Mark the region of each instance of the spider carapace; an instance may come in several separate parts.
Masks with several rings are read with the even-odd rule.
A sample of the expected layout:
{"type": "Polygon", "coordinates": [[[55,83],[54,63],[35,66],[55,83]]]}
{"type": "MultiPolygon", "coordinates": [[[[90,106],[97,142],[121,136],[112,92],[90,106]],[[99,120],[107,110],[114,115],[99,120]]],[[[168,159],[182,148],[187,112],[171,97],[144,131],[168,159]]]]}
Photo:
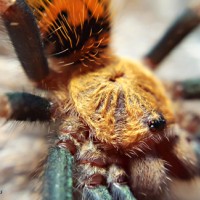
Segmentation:
{"type": "MultiPolygon", "coordinates": [[[[3,98],[8,110],[1,111],[1,115],[9,119],[50,121],[57,124],[57,139],[50,151],[45,173],[43,195],[45,199],[69,199],[74,198],[97,199],[154,199],[160,199],[168,196],[168,187],[171,175],[183,178],[189,178],[197,174],[197,166],[198,160],[192,148],[178,130],[170,101],[161,82],[154,76],[152,72],[140,63],[121,58],[115,55],[109,45],[111,41],[111,27],[110,0],[53,0],[27,0],[26,3],[22,1],[17,1],[1,14],[10,35],[19,58],[25,50],[30,53],[31,49],[24,49],[20,51],[15,37],[11,37],[13,32],[26,32],[23,37],[33,34],[25,25],[21,30],[17,30],[9,23],[14,20],[18,20],[18,25],[24,21],[20,17],[12,18],[14,9],[18,17],[20,9],[27,10],[26,15],[35,16],[40,32],[39,41],[44,44],[45,53],[49,58],[50,73],[42,66],[37,76],[28,60],[26,64],[22,63],[29,78],[33,80],[38,88],[47,90],[49,95],[47,99],[27,93],[8,93],[3,98]],[[76,189],[72,193],[72,184],[76,189]],[[31,74],[27,72],[27,68],[31,70],[31,74]],[[19,105],[27,108],[22,110],[19,105]]],[[[34,47],[36,52],[42,49],[42,45],[34,47]]],[[[37,27],[33,30],[37,32],[37,27]]]]}
{"type": "Polygon", "coordinates": [[[154,78],[151,73],[138,63],[134,63],[126,60],[112,57],[112,62],[101,68],[84,73],[78,71],[73,74],[69,83],[70,100],[76,111],[83,119],[90,129],[93,136],[105,145],[105,149],[111,147],[111,146],[120,151],[122,151],[126,154],[133,154],[136,149],[145,149],[144,143],[149,144],[148,140],[155,140],[165,135],[164,132],[174,121],[169,101],[164,93],[164,90],[159,81],[154,78]]]}

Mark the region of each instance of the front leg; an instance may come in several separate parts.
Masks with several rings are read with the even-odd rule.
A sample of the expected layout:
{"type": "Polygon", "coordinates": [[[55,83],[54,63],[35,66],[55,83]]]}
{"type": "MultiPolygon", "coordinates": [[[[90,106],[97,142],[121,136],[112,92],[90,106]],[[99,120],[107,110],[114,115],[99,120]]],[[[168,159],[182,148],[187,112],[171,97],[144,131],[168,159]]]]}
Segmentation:
{"type": "Polygon", "coordinates": [[[177,127],[177,128],[178,129],[174,130],[174,134],[173,137],[163,140],[156,148],[158,153],[161,158],[167,161],[170,165],[166,166],[170,172],[171,176],[184,180],[189,180],[199,175],[200,170],[199,165],[199,159],[197,154],[194,149],[190,139],[190,136],[183,130],[177,127]]]}
{"type": "Polygon", "coordinates": [[[28,77],[34,82],[38,82],[45,78],[49,73],[48,63],[43,51],[43,46],[38,27],[32,12],[24,0],[0,0],[0,15],[4,23],[11,40],[14,48],[24,70],[28,77]]]}
{"type": "Polygon", "coordinates": [[[51,121],[52,116],[54,112],[53,111],[53,104],[48,100],[39,96],[34,95],[29,93],[21,92],[16,92],[14,93],[7,93],[3,95],[0,96],[0,116],[1,118],[5,118],[7,120],[28,121],[51,121]]]}
{"type": "Polygon", "coordinates": [[[131,178],[130,176],[131,182],[130,180],[131,187],[134,192],[135,197],[139,200],[159,200],[164,199],[164,198],[168,193],[168,187],[170,179],[168,173],[168,171],[166,167],[167,162],[153,155],[147,155],[142,158],[136,158],[132,160],[130,167],[130,172],[131,178]]]}
{"type": "Polygon", "coordinates": [[[72,177],[73,157],[69,151],[69,150],[65,148],[53,147],[55,148],[51,148],[48,156],[46,168],[44,176],[43,198],[45,200],[71,200],[73,199],[72,186],[73,182],[72,177]]]}

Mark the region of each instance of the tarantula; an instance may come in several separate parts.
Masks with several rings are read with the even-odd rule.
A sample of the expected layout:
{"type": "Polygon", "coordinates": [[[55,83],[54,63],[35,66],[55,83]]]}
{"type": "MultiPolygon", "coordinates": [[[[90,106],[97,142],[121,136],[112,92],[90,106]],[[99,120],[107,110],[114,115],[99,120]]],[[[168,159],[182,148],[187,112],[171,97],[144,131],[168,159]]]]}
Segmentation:
{"type": "MultiPolygon", "coordinates": [[[[111,18],[109,8],[109,0],[77,0],[72,2],[68,0],[59,0],[55,1],[45,0],[29,0],[25,1],[21,0],[12,1],[0,0],[0,13],[11,39],[16,52],[27,75],[37,88],[48,91],[49,95],[46,99],[29,93],[7,93],[1,97],[1,103],[0,116],[9,120],[13,119],[21,121],[50,121],[56,126],[57,136],[54,146],[50,148],[45,171],[43,187],[43,198],[48,200],[65,199],[135,199],[155,199],[168,198],[168,186],[171,176],[187,179],[191,178],[199,174],[199,161],[195,151],[177,125],[170,101],[161,82],[146,68],[142,64],[115,56],[109,48],[111,25],[111,18]],[[52,55],[49,64],[43,51],[43,45],[47,55],[52,55]],[[73,191],[73,187],[79,188],[73,191]]],[[[199,23],[199,16],[194,8],[188,14],[181,17],[162,40],[145,58],[149,66],[156,66],[180,40],[199,23]],[[183,26],[190,27],[177,36],[176,30],[183,26]],[[188,15],[194,23],[190,26],[188,20],[188,15]],[[174,39],[175,43],[169,43],[169,39],[174,39]]],[[[177,82],[173,94],[188,98],[195,98],[199,96],[200,81],[177,82]],[[197,90],[191,90],[195,84],[197,90]]]]}

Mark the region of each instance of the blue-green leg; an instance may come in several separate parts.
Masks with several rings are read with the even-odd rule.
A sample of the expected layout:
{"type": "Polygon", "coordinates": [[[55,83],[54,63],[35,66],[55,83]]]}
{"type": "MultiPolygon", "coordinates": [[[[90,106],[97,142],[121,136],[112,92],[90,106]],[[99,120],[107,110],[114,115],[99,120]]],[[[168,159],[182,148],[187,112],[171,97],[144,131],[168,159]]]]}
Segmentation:
{"type": "Polygon", "coordinates": [[[53,147],[55,148],[50,149],[45,172],[44,178],[43,199],[46,200],[69,200],[73,199],[73,192],[72,190],[73,186],[72,173],[73,161],[73,157],[70,152],[66,149],[57,147],[53,147]]]}
{"type": "Polygon", "coordinates": [[[200,78],[195,78],[197,79],[191,79],[174,83],[173,85],[172,92],[173,96],[176,100],[177,98],[190,99],[199,99],[200,97],[200,78]]]}
{"type": "Polygon", "coordinates": [[[111,200],[113,199],[109,193],[108,190],[108,188],[104,186],[100,186],[92,188],[88,188],[86,185],[83,190],[83,199],[86,200],[111,200]]]}
{"type": "Polygon", "coordinates": [[[113,198],[113,199],[118,200],[125,200],[123,199],[130,200],[136,200],[136,198],[135,198],[130,190],[129,186],[127,185],[125,185],[117,183],[112,183],[110,187],[113,198]]]}
{"type": "Polygon", "coordinates": [[[107,179],[110,189],[111,194],[114,200],[120,200],[124,199],[129,200],[136,200],[131,191],[127,183],[128,183],[128,177],[125,172],[123,168],[119,167],[118,166],[113,164],[109,168],[108,175],[108,179],[107,179]]]}

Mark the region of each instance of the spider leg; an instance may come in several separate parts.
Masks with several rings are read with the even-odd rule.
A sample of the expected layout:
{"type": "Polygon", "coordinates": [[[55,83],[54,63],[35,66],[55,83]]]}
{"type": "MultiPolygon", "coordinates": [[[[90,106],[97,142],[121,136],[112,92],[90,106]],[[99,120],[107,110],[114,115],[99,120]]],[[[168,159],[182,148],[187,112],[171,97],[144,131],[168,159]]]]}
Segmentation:
{"type": "Polygon", "coordinates": [[[159,63],[163,61],[163,60],[180,42],[192,31],[200,24],[200,16],[199,11],[200,5],[195,6],[197,7],[190,8],[185,11],[171,26],[157,44],[148,52],[144,58],[144,60],[150,68],[155,69],[156,69],[159,63]]]}
{"type": "Polygon", "coordinates": [[[120,200],[124,199],[129,200],[136,200],[129,188],[127,181],[127,176],[124,170],[121,168],[113,164],[114,165],[111,165],[109,169],[107,181],[110,187],[110,191],[114,200],[120,200]]]}
{"type": "Polygon", "coordinates": [[[117,183],[113,183],[111,186],[111,192],[114,200],[116,199],[117,200],[124,200],[122,199],[131,200],[136,200],[136,199],[133,195],[128,185],[119,184],[117,183]]]}
{"type": "Polygon", "coordinates": [[[177,110],[178,110],[177,114],[177,122],[182,129],[186,130],[187,134],[188,133],[191,138],[188,138],[188,140],[197,136],[198,138],[200,131],[200,114],[192,112],[192,111],[185,110],[181,110],[180,107],[183,105],[180,105],[177,110]]]}
{"type": "Polygon", "coordinates": [[[0,0],[0,15],[2,18],[18,57],[28,77],[32,80],[37,82],[42,80],[47,76],[49,72],[47,60],[44,55],[42,42],[41,40],[39,31],[34,17],[30,9],[26,4],[24,0],[16,0],[12,1],[8,0],[0,0]]]}
{"type": "Polygon", "coordinates": [[[46,200],[69,200],[73,199],[72,194],[72,190],[73,182],[72,177],[73,157],[69,151],[65,148],[53,147],[55,148],[50,149],[50,151],[47,162],[44,178],[43,199],[46,200]]]}
{"type": "MultiPolygon", "coordinates": [[[[107,155],[103,152],[95,145],[94,145],[92,140],[88,139],[86,135],[85,139],[81,136],[81,132],[79,129],[78,135],[74,134],[73,128],[69,129],[72,131],[70,137],[70,134],[64,135],[64,131],[66,133],[67,129],[65,124],[65,130],[61,128],[63,135],[61,133],[60,139],[59,146],[67,147],[74,156],[75,160],[75,164],[73,176],[74,178],[76,187],[78,187],[81,192],[82,199],[93,200],[110,200],[114,199],[115,200],[119,199],[120,200],[125,199],[130,200],[134,200],[134,198],[130,191],[128,187],[124,182],[125,172],[121,169],[116,168],[118,167],[113,166],[108,169],[109,164],[107,155]],[[120,182],[123,181],[123,184],[120,182]]],[[[75,129],[76,129],[76,125],[72,125],[75,129]]]]}
{"type": "Polygon", "coordinates": [[[103,199],[107,200],[111,200],[112,198],[106,186],[106,171],[107,173],[106,167],[107,163],[106,162],[106,156],[99,150],[95,146],[92,141],[86,141],[80,148],[79,152],[76,156],[77,160],[77,166],[75,172],[75,176],[78,176],[77,185],[83,188],[82,193],[82,195],[83,199],[92,200],[99,200],[103,199]]]}
{"type": "Polygon", "coordinates": [[[82,152],[79,156],[79,163],[83,163],[81,167],[82,171],[81,174],[86,174],[86,176],[81,178],[81,182],[84,182],[85,184],[83,191],[84,199],[99,200],[103,199],[108,200],[108,199],[119,200],[125,199],[128,200],[135,200],[133,195],[128,186],[127,176],[124,170],[120,167],[112,163],[111,166],[107,167],[110,163],[106,162],[112,157],[109,157],[107,161],[107,156],[100,152],[92,143],[88,144],[82,146],[82,152]],[[108,188],[104,185],[108,185],[108,188]],[[88,162],[90,163],[88,166],[88,162]]]}
{"type": "Polygon", "coordinates": [[[75,116],[65,119],[59,128],[59,132],[58,136],[59,140],[57,144],[59,147],[68,149],[74,157],[73,178],[75,188],[77,188],[77,192],[75,189],[73,194],[77,199],[98,200],[110,200],[112,199],[106,186],[106,158],[104,154],[98,150],[89,137],[88,127],[83,124],[80,119],[75,116]]]}
{"type": "Polygon", "coordinates": [[[130,166],[131,182],[131,187],[135,193],[134,194],[137,200],[138,199],[150,199],[148,200],[154,199],[154,200],[158,199],[160,200],[163,196],[167,195],[168,184],[170,180],[166,166],[166,162],[163,160],[157,157],[157,156],[150,155],[142,158],[137,158],[133,159],[130,166]]]}
{"type": "Polygon", "coordinates": [[[177,158],[176,164],[172,162],[171,161],[173,170],[172,168],[172,173],[173,171],[177,172],[172,175],[174,175],[184,179],[192,178],[197,175],[198,175],[199,167],[198,158],[191,144],[187,140],[186,136],[181,136],[177,139],[179,140],[176,142],[172,151],[172,156],[171,158],[176,160],[177,158]],[[180,165],[178,168],[176,167],[179,165],[180,165]],[[182,171],[183,173],[180,172],[182,171]]]}
{"type": "MultiPolygon", "coordinates": [[[[194,137],[194,139],[192,141],[192,145],[198,159],[199,167],[200,165],[200,133],[198,136],[194,137]]],[[[200,174],[200,169],[199,172],[200,174]]]]}
{"type": "MultiPolygon", "coordinates": [[[[181,128],[181,129],[185,130],[185,141],[187,141],[186,148],[189,144],[194,151],[196,155],[198,160],[199,172],[200,174],[200,115],[196,113],[190,112],[181,112],[178,117],[179,121],[178,122],[181,128]]],[[[194,157],[193,153],[192,156],[193,157],[194,157]]],[[[188,150],[187,151],[188,153],[188,150]]]]}
{"type": "MultiPolygon", "coordinates": [[[[107,187],[102,185],[98,186],[98,184],[96,187],[85,185],[83,191],[83,197],[84,199],[99,200],[103,199],[107,200],[111,199],[116,200],[124,200],[122,199],[131,200],[135,200],[135,199],[128,185],[127,181],[127,177],[125,171],[121,168],[113,164],[113,165],[110,166],[108,171],[107,174],[107,180],[108,188],[107,187]]],[[[96,182],[94,186],[98,183],[96,182]]]]}
{"type": "Polygon", "coordinates": [[[162,141],[156,148],[158,153],[160,157],[167,161],[170,165],[166,165],[169,170],[171,175],[177,178],[188,180],[198,175],[200,171],[198,155],[196,154],[195,150],[192,145],[190,140],[188,140],[188,135],[184,130],[180,129],[177,126],[177,129],[172,137],[162,141]]]}
{"type": "Polygon", "coordinates": [[[52,113],[52,103],[46,99],[32,94],[21,92],[17,92],[15,93],[8,93],[0,97],[0,106],[1,104],[0,111],[0,117],[6,118],[7,120],[11,120],[11,119],[15,120],[24,121],[37,121],[35,120],[44,121],[48,121],[51,119],[52,113]]]}
{"type": "Polygon", "coordinates": [[[191,79],[183,81],[176,82],[171,84],[170,88],[172,96],[172,98],[176,99],[180,98],[185,99],[199,99],[200,97],[200,79],[198,78],[196,79],[191,79]]]}
{"type": "MultiPolygon", "coordinates": [[[[132,193],[131,193],[130,189],[127,184],[127,177],[125,172],[122,168],[118,167],[114,164],[110,166],[108,172],[106,169],[105,173],[103,167],[101,170],[101,167],[107,163],[101,162],[106,158],[104,157],[99,157],[97,156],[95,159],[94,154],[92,154],[90,160],[91,164],[87,166],[82,166],[82,172],[81,174],[85,173],[88,177],[86,178],[82,178],[82,181],[86,180],[85,181],[85,185],[83,189],[83,199],[98,200],[104,199],[107,200],[120,200],[124,199],[129,200],[135,200],[132,193]],[[107,179],[107,183],[104,182],[103,176],[107,179]],[[105,185],[103,184],[108,184],[108,189],[105,185]],[[97,169],[97,165],[99,165],[98,167],[97,169]],[[93,175],[91,173],[92,171],[93,175]]],[[[89,151],[87,156],[81,156],[83,160],[80,162],[86,163],[90,153],[89,151]]],[[[98,152],[95,154],[98,155],[98,152]]],[[[86,150],[85,147],[84,150],[86,150]]]]}
{"type": "Polygon", "coordinates": [[[83,199],[86,200],[112,200],[111,194],[110,196],[108,189],[106,188],[108,187],[102,186],[97,186],[99,187],[92,188],[84,187],[83,190],[83,199]]]}

